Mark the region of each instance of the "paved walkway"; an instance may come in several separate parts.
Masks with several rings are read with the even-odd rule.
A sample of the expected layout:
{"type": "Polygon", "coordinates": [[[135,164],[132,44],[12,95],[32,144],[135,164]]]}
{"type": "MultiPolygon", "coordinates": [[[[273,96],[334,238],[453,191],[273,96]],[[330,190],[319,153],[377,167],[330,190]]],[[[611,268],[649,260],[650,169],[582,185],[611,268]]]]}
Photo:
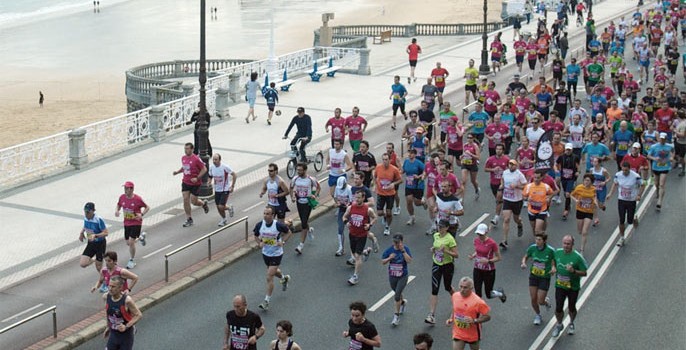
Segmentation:
{"type": "MultiPolygon", "coordinates": [[[[157,143],[97,162],[80,171],[74,171],[27,186],[8,194],[0,195],[0,219],[6,239],[0,250],[0,290],[22,281],[79,255],[83,247],[77,240],[81,222],[83,204],[88,201],[95,202],[98,213],[110,224],[110,242],[123,238],[121,221],[112,214],[124,180],[136,182],[136,192],[142,195],[154,210],[144,219],[147,227],[169,219],[182,220],[178,215],[181,208],[179,189],[180,177],[173,177],[170,172],[178,168],[184,142],[192,141],[192,133],[186,132],[157,143]]],[[[345,115],[349,114],[353,106],[358,106],[372,127],[388,122],[390,104],[388,97],[393,75],[407,76],[409,72],[404,51],[410,38],[393,38],[393,42],[373,46],[370,39],[372,76],[338,74],[334,79],[324,77],[320,83],[313,83],[306,77],[299,79],[290,92],[281,94],[281,117],[276,117],[271,127],[266,125],[266,109],[263,104],[257,107],[259,119],[247,126],[243,119],[247,111],[247,105],[240,104],[231,108],[231,119],[213,122],[210,133],[213,147],[239,175],[238,190],[262,178],[264,166],[270,162],[285,166],[288,143],[280,139],[297,107],[304,106],[312,117],[315,142],[310,146],[311,150],[328,147],[328,136],[324,131],[324,124],[331,115],[334,107],[341,107],[345,115]],[[256,136],[269,142],[254,142],[256,136]],[[365,93],[359,94],[359,87],[364,87],[365,93]]],[[[417,77],[427,77],[438,60],[453,74],[448,80],[446,95],[462,87],[462,73],[469,59],[477,57],[481,47],[481,38],[448,36],[444,37],[418,37],[419,43],[424,48],[417,69],[417,77]]],[[[601,29],[603,20],[635,8],[628,2],[607,1],[594,7],[594,14],[601,29]]],[[[421,82],[420,78],[415,83],[408,85],[410,106],[418,104],[421,82]]],[[[502,30],[504,39],[509,42],[512,37],[511,29],[502,30]]],[[[583,28],[570,27],[570,37],[577,35],[583,28]]],[[[522,31],[534,31],[534,19],[529,26],[525,25],[522,31]]]]}

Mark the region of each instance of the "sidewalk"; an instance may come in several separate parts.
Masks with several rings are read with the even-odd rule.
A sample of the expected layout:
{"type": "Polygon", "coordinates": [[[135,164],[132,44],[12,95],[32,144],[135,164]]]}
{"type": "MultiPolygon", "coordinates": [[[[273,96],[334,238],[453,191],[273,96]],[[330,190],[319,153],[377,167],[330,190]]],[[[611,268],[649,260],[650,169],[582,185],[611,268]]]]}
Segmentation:
{"type": "MultiPolygon", "coordinates": [[[[193,140],[191,132],[187,132],[150,145],[91,164],[85,169],[32,184],[0,198],[0,219],[3,223],[5,242],[0,250],[0,290],[41,273],[49,268],[79,256],[84,246],[76,240],[81,224],[83,203],[92,201],[110,228],[109,243],[123,238],[121,220],[113,215],[116,200],[122,192],[121,183],[131,180],[136,184],[136,193],[140,194],[153,209],[145,220],[146,228],[169,219],[182,220],[178,215],[182,210],[179,188],[180,178],[171,176],[173,170],[178,169],[184,143],[193,140]]],[[[247,126],[244,121],[248,105],[240,104],[231,108],[231,119],[213,122],[210,133],[214,151],[222,154],[223,158],[239,175],[237,186],[238,191],[263,178],[265,165],[275,161],[281,168],[285,167],[288,142],[280,139],[297,107],[304,106],[313,120],[314,140],[309,151],[328,148],[329,135],[324,133],[324,124],[336,106],[342,108],[344,115],[349,115],[353,106],[358,106],[372,128],[388,122],[390,105],[388,97],[394,74],[406,77],[409,72],[405,51],[410,38],[393,38],[393,42],[372,46],[370,38],[372,76],[337,74],[335,78],[324,77],[320,83],[311,82],[307,77],[300,78],[291,91],[280,95],[282,116],[274,118],[272,126],[266,126],[266,108],[263,103],[257,106],[258,120],[247,126]],[[272,142],[255,142],[255,137],[272,142]],[[358,87],[364,87],[365,92],[360,95],[358,87]]],[[[427,77],[438,60],[453,74],[448,80],[445,96],[463,87],[462,74],[470,58],[478,59],[481,48],[481,37],[454,37],[418,37],[419,43],[424,48],[417,67],[417,82],[407,86],[410,93],[408,106],[418,105],[422,77],[427,77]]],[[[606,1],[593,7],[598,28],[604,28],[604,20],[635,8],[634,3],[606,1]]],[[[504,40],[510,44],[512,37],[512,28],[502,30],[504,40]]],[[[583,28],[569,27],[569,38],[576,36],[583,28]]],[[[536,21],[533,17],[530,25],[525,24],[522,31],[533,31],[536,21]]],[[[462,105],[461,101],[453,101],[455,111],[462,105]]]]}

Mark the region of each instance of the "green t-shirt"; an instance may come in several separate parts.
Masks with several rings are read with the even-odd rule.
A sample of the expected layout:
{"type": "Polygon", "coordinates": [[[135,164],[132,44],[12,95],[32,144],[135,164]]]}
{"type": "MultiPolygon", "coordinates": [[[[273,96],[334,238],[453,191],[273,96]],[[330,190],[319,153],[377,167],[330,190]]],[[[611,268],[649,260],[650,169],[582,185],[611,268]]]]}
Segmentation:
{"type": "Polygon", "coordinates": [[[545,278],[549,278],[552,265],[554,258],[555,250],[551,246],[546,244],[543,249],[539,249],[536,244],[533,244],[527,249],[526,256],[532,259],[532,264],[530,270],[531,275],[538,277],[545,278]]]}
{"type": "MultiPolygon", "coordinates": [[[[614,122],[612,128],[613,133],[615,133],[619,130],[622,120],[618,120],[614,122]]],[[[633,124],[634,123],[627,122],[627,130],[633,133],[635,133],[635,128],[633,124]]]]}
{"type": "Polygon", "coordinates": [[[590,64],[587,68],[589,75],[588,80],[594,82],[598,82],[603,76],[604,70],[602,66],[602,65],[595,63],[594,64],[590,64]]]}
{"type": "Polygon", "coordinates": [[[617,73],[623,61],[622,57],[618,56],[611,56],[608,60],[608,61],[610,65],[610,72],[613,73],[617,73]]]}
{"type": "Polygon", "coordinates": [[[465,85],[471,86],[472,85],[476,85],[477,80],[479,75],[479,71],[475,68],[466,68],[465,70],[465,74],[466,78],[465,81],[465,85]]]}
{"type": "Polygon", "coordinates": [[[568,254],[564,252],[563,248],[558,248],[555,252],[554,257],[556,262],[557,274],[555,286],[562,289],[576,291],[580,290],[580,281],[581,277],[566,270],[566,266],[571,265],[575,270],[586,271],[587,269],[587,265],[585,259],[575,250],[568,254]]]}
{"type": "Polygon", "coordinates": [[[457,246],[455,239],[449,232],[443,237],[440,236],[440,232],[436,232],[433,236],[433,245],[434,249],[433,256],[433,260],[434,264],[439,265],[444,265],[453,263],[454,259],[451,255],[444,253],[439,247],[444,246],[450,249],[457,246]]]}

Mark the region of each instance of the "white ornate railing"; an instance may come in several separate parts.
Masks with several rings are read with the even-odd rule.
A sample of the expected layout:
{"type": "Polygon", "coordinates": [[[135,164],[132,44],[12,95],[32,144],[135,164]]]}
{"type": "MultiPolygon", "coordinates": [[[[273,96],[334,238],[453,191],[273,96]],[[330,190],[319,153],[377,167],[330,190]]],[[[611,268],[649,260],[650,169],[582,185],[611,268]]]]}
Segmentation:
{"type": "Polygon", "coordinates": [[[69,140],[68,131],[53,135],[0,150],[0,188],[5,189],[9,189],[16,185],[40,179],[48,175],[69,169],[69,140]]]}
{"type": "MultiPolygon", "coordinates": [[[[163,122],[165,130],[169,133],[174,133],[179,130],[190,124],[192,115],[197,109],[198,104],[200,100],[199,94],[195,94],[180,99],[162,104],[158,105],[164,108],[163,117],[163,122]]],[[[215,90],[208,90],[206,93],[206,104],[208,113],[212,116],[215,116],[216,105],[215,90]]]]}
{"type": "Polygon", "coordinates": [[[150,120],[149,115],[151,107],[106,120],[87,125],[81,128],[86,129],[85,140],[85,147],[87,151],[89,161],[94,161],[123,151],[131,147],[134,147],[145,141],[150,141],[150,120]]]}

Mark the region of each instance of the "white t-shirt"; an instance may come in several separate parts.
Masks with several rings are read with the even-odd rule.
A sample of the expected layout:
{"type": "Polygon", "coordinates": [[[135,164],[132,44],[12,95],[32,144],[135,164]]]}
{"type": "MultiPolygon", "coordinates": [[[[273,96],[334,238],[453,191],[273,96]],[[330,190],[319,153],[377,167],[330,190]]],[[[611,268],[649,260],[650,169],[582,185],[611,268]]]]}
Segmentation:
{"type": "Polygon", "coordinates": [[[531,128],[527,128],[526,133],[526,135],[530,143],[530,147],[536,148],[537,145],[540,139],[546,131],[544,129],[539,127],[539,128],[535,130],[532,126],[531,128]]]}
{"type": "Polygon", "coordinates": [[[330,172],[329,170],[330,175],[337,176],[344,174],[346,165],[345,162],[345,158],[348,153],[344,150],[340,150],[338,153],[333,147],[329,151],[329,162],[330,172]]]}
{"type": "Polygon", "coordinates": [[[618,189],[618,199],[626,201],[635,201],[638,195],[638,191],[643,181],[639,174],[633,171],[629,171],[629,175],[625,175],[621,170],[620,172],[616,173],[613,182],[617,185],[618,189]]]}
{"type": "Polygon", "coordinates": [[[214,188],[215,192],[228,192],[231,186],[230,178],[233,172],[231,168],[226,165],[222,163],[218,167],[211,163],[209,170],[209,174],[212,178],[214,183],[214,188]]]}
{"type": "Polygon", "coordinates": [[[509,169],[502,172],[503,190],[503,200],[510,202],[518,202],[523,200],[521,188],[511,188],[514,186],[523,186],[528,183],[523,173],[519,170],[511,171],[509,169]]]}
{"type": "Polygon", "coordinates": [[[459,199],[455,195],[451,196],[445,197],[441,194],[436,194],[436,201],[438,212],[436,218],[437,221],[442,220],[449,220],[450,225],[455,225],[459,224],[459,220],[458,216],[454,215],[450,215],[447,213],[463,210],[463,207],[459,199]]]}

